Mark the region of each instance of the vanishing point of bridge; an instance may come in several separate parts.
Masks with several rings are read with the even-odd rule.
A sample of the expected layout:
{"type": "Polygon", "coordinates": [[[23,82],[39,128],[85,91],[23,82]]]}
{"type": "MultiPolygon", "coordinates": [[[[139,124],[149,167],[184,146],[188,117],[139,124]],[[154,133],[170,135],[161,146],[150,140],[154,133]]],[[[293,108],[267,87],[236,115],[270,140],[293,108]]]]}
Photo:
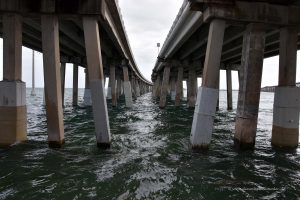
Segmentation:
{"type": "Polygon", "coordinates": [[[239,148],[253,148],[255,142],[262,75],[263,59],[272,56],[279,55],[279,73],[278,86],[275,90],[273,125],[271,142],[274,147],[293,148],[298,146],[299,138],[299,120],[300,90],[296,85],[296,67],[297,49],[299,49],[300,7],[300,1],[295,0],[185,0],[163,46],[153,70],[152,79],[155,83],[153,89],[153,97],[160,97],[159,107],[164,108],[166,104],[166,96],[169,87],[171,91],[171,97],[176,107],[180,105],[182,94],[182,81],[187,79],[188,101],[188,106],[195,109],[191,133],[191,143],[193,149],[207,149],[211,140],[219,92],[219,75],[220,69],[226,70],[227,80],[227,89],[228,109],[232,110],[232,94],[231,71],[236,70],[239,75],[239,89],[238,104],[234,137],[234,143],[239,148]],[[202,77],[202,85],[197,89],[197,77],[202,77]]]}
{"type": "Polygon", "coordinates": [[[1,22],[0,33],[3,38],[3,79],[0,83],[0,146],[8,146],[27,139],[26,89],[25,84],[22,80],[22,45],[43,53],[45,97],[47,120],[48,142],[51,147],[60,147],[64,142],[63,102],[64,90],[65,68],[66,63],[73,63],[74,68],[73,87],[73,105],[77,106],[78,86],[78,66],[86,68],[86,86],[84,99],[86,104],[93,106],[93,112],[97,143],[99,147],[109,147],[111,142],[111,136],[104,87],[105,76],[110,76],[109,90],[112,100],[112,105],[116,106],[118,97],[124,92],[127,107],[131,107],[133,98],[142,94],[150,92],[152,83],[146,80],[140,72],[133,57],[116,0],[0,0],[1,22]]]}

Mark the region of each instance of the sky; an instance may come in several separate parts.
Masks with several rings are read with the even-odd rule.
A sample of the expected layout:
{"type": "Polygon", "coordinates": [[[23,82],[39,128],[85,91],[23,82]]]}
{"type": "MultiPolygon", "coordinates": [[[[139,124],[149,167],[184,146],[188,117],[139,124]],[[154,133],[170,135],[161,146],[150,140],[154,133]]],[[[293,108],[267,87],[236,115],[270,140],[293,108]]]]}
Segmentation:
{"type": "MultiPolygon", "coordinates": [[[[151,75],[158,53],[157,43],[161,43],[162,46],[181,6],[183,1],[177,0],[119,0],[119,3],[125,27],[134,56],[141,73],[149,80],[151,80],[151,75]]],[[[278,79],[279,58],[277,56],[264,60],[262,86],[266,86],[277,85],[278,79]]],[[[31,82],[32,50],[23,47],[22,62],[22,80],[26,83],[27,87],[31,87],[31,82]]],[[[42,54],[37,52],[35,57],[36,73],[36,87],[44,87],[43,76],[43,67],[42,54]]],[[[72,64],[67,64],[66,71],[66,88],[72,88],[72,77],[73,75],[72,64]]],[[[3,80],[3,42],[0,38],[0,80],[3,80]]],[[[79,87],[84,89],[85,77],[83,68],[79,68],[79,87]]],[[[220,89],[226,89],[226,72],[221,70],[220,83],[220,89]]],[[[237,72],[232,72],[233,84],[233,89],[238,89],[238,83],[237,72]]],[[[297,62],[297,81],[300,81],[300,54],[298,51],[297,62]]],[[[199,85],[201,81],[199,80],[199,85]]]]}

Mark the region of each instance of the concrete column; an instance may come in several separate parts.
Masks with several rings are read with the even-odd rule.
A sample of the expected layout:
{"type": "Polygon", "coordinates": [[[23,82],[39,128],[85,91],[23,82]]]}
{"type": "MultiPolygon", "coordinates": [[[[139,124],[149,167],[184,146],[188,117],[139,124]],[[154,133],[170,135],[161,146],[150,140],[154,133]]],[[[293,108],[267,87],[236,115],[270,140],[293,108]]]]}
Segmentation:
{"type": "Polygon", "coordinates": [[[246,29],[244,36],[242,56],[242,62],[240,74],[241,82],[239,94],[238,106],[234,139],[236,148],[253,148],[255,143],[256,132],[257,126],[257,120],[259,108],[259,104],[261,83],[263,63],[265,43],[265,32],[263,24],[249,24],[246,29]]]}
{"type": "Polygon", "coordinates": [[[107,90],[107,93],[106,98],[110,100],[112,99],[112,81],[110,77],[109,78],[107,90]]]}
{"type": "Polygon", "coordinates": [[[273,146],[283,148],[295,148],[298,146],[299,138],[299,123],[300,89],[296,87],[296,79],[297,57],[297,47],[298,33],[296,29],[290,28],[281,28],[280,33],[280,47],[279,70],[279,82],[278,87],[275,88],[274,111],[273,118],[272,139],[271,141],[273,146]]]}
{"type": "Polygon", "coordinates": [[[131,76],[131,80],[132,92],[132,96],[134,100],[137,99],[136,90],[135,76],[134,75],[132,71],[131,76]]]}
{"type": "Polygon", "coordinates": [[[217,100],[219,91],[218,89],[219,70],[221,57],[224,34],[225,28],[225,21],[214,19],[210,24],[208,40],[205,60],[202,85],[199,89],[197,96],[197,101],[194,113],[192,128],[191,133],[191,143],[193,149],[207,149],[210,143],[213,129],[213,123],[216,110],[217,100]]]}
{"type": "Polygon", "coordinates": [[[188,104],[187,104],[189,108],[194,108],[196,103],[196,98],[197,82],[196,69],[194,68],[190,68],[188,74],[188,85],[187,83],[188,91],[188,95],[187,100],[188,98],[188,104]]]}
{"type": "Polygon", "coordinates": [[[166,104],[166,99],[168,91],[169,82],[170,74],[170,66],[171,65],[167,64],[164,69],[163,79],[161,88],[160,101],[159,106],[161,109],[165,108],[166,104]]]}
{"type": "Polygon", "coordinates": [[[110,148],[111,138],[108,114],[106,101],[105,94],[104,77],[102,60],[101,51],[100,38],[98,22],[95,18],[85,17],[83,19],[83,24],[85,43],[87,60],[89,77],[91,89],[91,94],[93,105],[93,110],[94,120],[96,132],[97,146],[100,148],[110,148]]]}
{"type": "Polygon", "coordinates": [[[74,106],[78,106],[78,66],[77,64],[73,64],[73,96],[72,101],[73,99],[72,105],[74,106]]]}
{"type": "MultiPolygon", "coordinates": [[[[218,91],[218,93],[217,102],[216,111],[219,111],[219,103],[220,105],[219,98],[220,95],[218,91]]],[[[217,88],[219,92],[220,86],[220,76],[219,76],[217,88]]],[[[219,72],[220,74],[220,71],[219,72]]]]}
{"type": "Polygon", "coordinates": [[[174,101],[175,101],[176,95],[176,82],[175,77],[171,77],[170,83],[171,87],[171,100],[174,101]]]}
{"type": "Polygon", "coordinates": [[[25,83],[21,81],[22,73],[22,23],[21,16],[14,14],[4,14],[2,19],[3,25],[3,81],[0,82],[0,146],[7,147],[15,143],[25,141],[27,138],[27,127],[26,94],[26,87],[25,83]]]}
{"type": "Polygon", "coordinates": [[[140,84],[138,79],[136,77],[135,81],[136,85],[136,96],[139,97],[141,96],[141,94],[140,91],[141,93],[140,88],[140,84]]]}
{"type": "Polygon", "coordinates": [[[175,106],[180,106],[180,104],[182,96],[182,92],[183,88],[182,86],[183,82],[182,84],[183,76],[183,67],[181,66],[179,67],[178,68],[178,72],[176,86],[176,93],[175,102],[175,106]]]}
{"type": "Polygon", "coordinates": [[[158,94],[157,96],[160,82],[160,75],[157,75],[153,88],[152,92],[152,96],[153,98],[157,98],[158,96],[158,94]]]}
{"type": "Polygon", "coordinates": [[[61,88],[62,94],[62,104],[64,107],[64,102],[65,88],[65,75],[66,67],[66,63],[61,63],[61,86],[62,90],[61,88]]]}
{"type": "Polygon", "coordinates": [[[118,74],[117,77],[117,97],[118,99],[121,95],[122,86],[120,74],[118,74]]]}
{"type": "Polygon", "coordinates": [[[110,78],[111,88],[111,92],[112,106],[114,106],[114,108],[117,104],[117,98],[116,83],[115,68],[115,64],[113,64],[115,63],[111,64],[110,69],[110,78]]]}
{"type": "Polygon", "coordinates": [[[125,100],[125,104],[127,108],[131,108],[133,104],[132,95],[131,83],[130,83],[129,79],[128,66],[127,61],[123,60],[122,62],[124,81],[123,85],[124,87],[125,100]]]}
{"type": "Polygon", "coordinates": [[[232,77],[231,70],[227,69],[226,72],[227,89],[227,108],[228,110],[232,110],[233,109],[232,100],[232,77]]]}
{"type": "Polygon", "coordinates": [[[31,96],[36,96],[35,87],[35,54],[33,49],[32,52],[32,87],[31,96]]]}
{"type": "Polygon", "coordinates": [[[85,69],[85,83],[84,98],[84,105],[87,106],[92,106],[92,100],[91,96],[90,83],[88,71],[88,69],[85,69]]]}
{"type": "Polygon", "coordinates": [[[59,31],[58,20],[57,16],[51,15],[43,15],[41,20],[42,28],[42,45],[43,55],[44,71],[45,93],[46,110],[47,118],[48,138],[48,142],[50,147],[60,147],[64,142],[64,127],[62,106],[61,75],[60,57],[59,42],[59,31]]]}

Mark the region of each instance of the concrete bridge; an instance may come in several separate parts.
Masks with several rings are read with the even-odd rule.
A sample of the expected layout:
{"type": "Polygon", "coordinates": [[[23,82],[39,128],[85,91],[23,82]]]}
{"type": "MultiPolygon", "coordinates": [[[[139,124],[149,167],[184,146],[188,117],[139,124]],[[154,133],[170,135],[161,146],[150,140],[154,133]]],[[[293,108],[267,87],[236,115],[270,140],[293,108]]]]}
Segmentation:
{"type": "Polygon", "coordinates": [[[300,7],[300,1],[294,0],[261,0],[257,1],[249,0],[185,0],[161,50],[152,74],[152,81],[155,82],[152,93],[154,98],[159,97],[160,101],[159,106],[163,109],[166,105],[166,99],[168,88],[170,88],[172,98],[176,106],[180,105],[182,94],[182,80],[187,80],[188,98],[188,107],[195,107],[191,136],[192,149],[207,149],[212,137],[214,117],[216,112],[219,90],[219,73],[220,69],[226,70],[227,80],[227,88],[228,110],[232,109],[232,94],[231,71],[235,70],[239,72],[239,92],[234,141],[235,145],[239,148],[253,148],[255,143],[262,74],[263,58],[280,55],[278,85],[275,90],[273,126],[272,133],[272,145],[284,148],[292,148],[297,147],[299,140],[299,113],[300,89],[296,87],[296,67],[297,49],[299,49],[300,7]],[[197,90],[197,77],[202,77],[202,85],[197,90]]]}
{"type": "Polygon", "coordinates": [[[1,21],[0,34],[3,39],[3,79],[0,83],[0,146],[8,146],[26,140],[27,135],[26,96],[26,87],[22,79],[22,45],[43,53],[45,92],[45,99],[47,116],[48,142],[51,147],[60,147],[64,142],[63,103],[65,74],[65,63],[74,63],[73,94],[73,105],[77,106],[78,86],[78,66],[86,68],[86,80],[85,103],[93,106],[93,111],[97,143],[99,147],[109,147],[111,142],[111,136],[104,87],[105,76],[110,78],[109,89],[112,100],[112,105],[116,107],[118,98],[123,90],[127,107],[132,107],[132,98],[151,91],[152,83],[144,78],[135,62],[116,0],[0,0],[1,21]]]}

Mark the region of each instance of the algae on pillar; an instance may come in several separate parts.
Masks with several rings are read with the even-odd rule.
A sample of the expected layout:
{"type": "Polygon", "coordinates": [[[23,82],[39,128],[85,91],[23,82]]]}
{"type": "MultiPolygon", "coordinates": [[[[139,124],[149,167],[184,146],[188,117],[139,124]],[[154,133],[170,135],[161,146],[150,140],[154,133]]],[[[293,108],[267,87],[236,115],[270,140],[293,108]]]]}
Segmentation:
{"type": "Polygon", "coordinates": [[[50,147],[60,147],[64,142],[64,127],[62,105],[61,69],[60,62],[59,37],[59,28],[58,17],[54,15],[43,15],[41,20],[42,26],[42,45],[43,55],[44,71],[45,93],[46,110],[47,120],[48,138],[48,142],[50,147]]]}
{"type": "Polygon", "coordinates": [[[106,100],[105,95],[104,78],[102,58],[101,51],[100,37],[98,21],[94,18],[90,17],[83,17],[83,24],[85,44],[87,60],[88,69],[90,85],[91,89],[91,94],[93,105],[93,111],[94,121],[96,132],[97,146],[100,148],[109,148],[111,143],[111,138],[109,122],[106,100]]]}
{"type": "Polygon", "coordinates": [[[274,100],[272,138],[271,142],[273,146],[283,148],[297,148],[299,141],[299,125],[300,89],[296,85],[297,52],[298,33],[296,29],[292,28],[284,27],[280,31],[279,74],[279,82],[278,87],[275,88],[275,95],[274,100]]]}
{"type": "Polygon", "coordinates": [[[191,143],[193,149],[207,149],[210,143],[212,135],[214,118],[216,110],[217,100],[219,91],[218,89],[219,70],[222,50],[223,42],[225,27],[225,21],[217,19],[211,20],[209,31],[205,60],[202,85],[198,90],[196,107],[195,108],[192,127],[191,134],[191,143]]]}
{"type": "Polygon", "coordinates": [[[3,25],[3,81],[0,82],[0,146],[9,146],[15,143],[20,142],[27,140],[27,121],[26,98],[26,86],[24,82],[22,82],[22,18],[17,14],[12,13],[8,14],[4,14],[2,19],[3,25]]]}
{"type": "Polygon", "coordinates": [[[257,121],[259,106],[261,84],[263,63],[265,43],[265,25],[252,23],[248,25],[244,34],[241,67],[240,71],[240,75],[241,83],[239,92],[237,114],[235,130],[234,138],[235,146],[238,148],[253,148],[255,144],[256,133],[257,127],[257,121]]]}

